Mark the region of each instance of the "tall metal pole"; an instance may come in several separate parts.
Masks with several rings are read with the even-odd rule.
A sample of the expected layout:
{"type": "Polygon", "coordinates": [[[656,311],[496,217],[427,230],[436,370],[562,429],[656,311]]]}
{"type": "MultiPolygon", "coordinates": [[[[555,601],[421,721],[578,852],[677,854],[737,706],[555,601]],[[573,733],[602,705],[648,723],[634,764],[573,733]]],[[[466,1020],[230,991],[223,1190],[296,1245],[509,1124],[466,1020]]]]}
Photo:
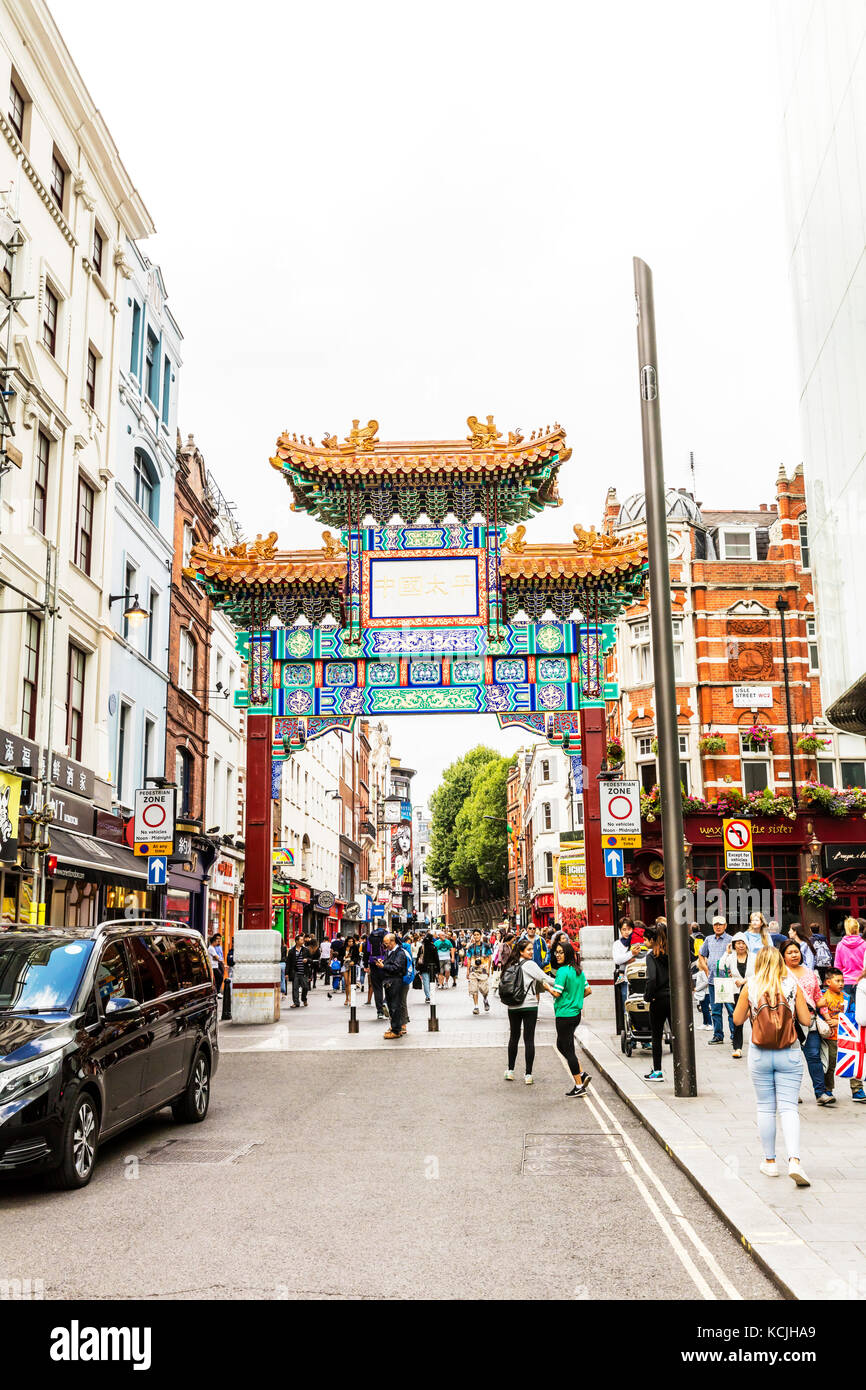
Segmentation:
{"type": "Polygon", "coordinates": [[[670,972],[675,1092],[676,1097],[695,1097],[697,1088],[685,880],[684,836],[680,779],[676,691],[658,379],[652,272],[640,258],[633,259],[637,320],[637,334],[649,570],[655,706],[659,756],[661,819],[665,873],[665,895],[670,972]]]}

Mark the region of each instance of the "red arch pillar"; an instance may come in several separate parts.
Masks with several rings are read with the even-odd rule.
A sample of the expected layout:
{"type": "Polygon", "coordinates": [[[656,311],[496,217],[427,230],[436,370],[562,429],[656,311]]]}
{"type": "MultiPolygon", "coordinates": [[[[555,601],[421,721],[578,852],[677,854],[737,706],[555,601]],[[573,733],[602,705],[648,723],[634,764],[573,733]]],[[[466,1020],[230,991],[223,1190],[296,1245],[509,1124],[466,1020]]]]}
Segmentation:
{"type": "Polygon", "coordinates": [[[612,895],[613,880],[606,877],[601,832],[599,773],[606,758],[607,733],[604,706],[590,706],[580,710],[581,738],[581,758],[583,769],[584,839],[586,876],[587,924],[581,934],[581,946],[589,979],[596,983],[609,983],[612,979],[612,953],[614,918],[612,895]]]}
{"type": "Polygon", "coordinates": [[[272,888],[273,814],[271,762],[272,720],[270,714],[248,712],[246,726],[247,748],[245,794],[245,835],[244,908],[243,927],[250,929],[270,929],[272,922],[272,888]]]}

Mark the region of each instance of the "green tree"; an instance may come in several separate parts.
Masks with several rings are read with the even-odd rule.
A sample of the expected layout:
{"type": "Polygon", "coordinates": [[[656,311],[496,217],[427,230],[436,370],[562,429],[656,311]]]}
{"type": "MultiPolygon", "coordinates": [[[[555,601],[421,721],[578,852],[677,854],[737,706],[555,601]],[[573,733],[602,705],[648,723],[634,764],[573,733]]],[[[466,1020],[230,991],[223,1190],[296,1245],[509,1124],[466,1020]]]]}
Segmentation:
{"type": "Polygon", "coordinates": [[[504,821],[506,805],[506,780],[510,761],[488,747],[478,746],[446,769],[439,787],[431,798],[432,822],[428,871],[439,889],[466,885],[476,897],[479,890],[492,891],[503,886],[507,873],[507,846],[504,821]],[[487,815],[498,817],[497,821],[484,820],[487,815]]]}
{"type": "Polygon", "coordinates": [[[439,888],[443,889],[456,886],[451,873],[451,865],[457,846],[455,823],[460,810],[470,793],[476,771],[499,756],[493,749],[479,745],[445,769],[440,785],[430,799],[432,818],[430,850],[427,861],[428,871],[439,888]]]}

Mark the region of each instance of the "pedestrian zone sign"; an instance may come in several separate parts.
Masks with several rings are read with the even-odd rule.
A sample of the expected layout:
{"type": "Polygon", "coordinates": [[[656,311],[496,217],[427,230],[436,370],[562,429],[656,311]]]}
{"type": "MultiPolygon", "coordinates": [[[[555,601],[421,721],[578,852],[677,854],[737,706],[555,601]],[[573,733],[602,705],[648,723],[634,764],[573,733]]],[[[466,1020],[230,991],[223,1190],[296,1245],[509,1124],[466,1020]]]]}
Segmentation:
{"type": "Polygon", "coordinates": [[[170,855],[174,852],[176,792],[174,788],[139,788],[135,793],[133,837],[134,854],[145,857],[170,855]]]}
{"type": "Polygon", "coordinates": [[[638,780],[623,780],[603,781],[599,784],[601,828],[601,836],[618,836],[615,847],[636,847],[640,845],[641,828],[640,809],[640,785],[638,780]],[[621,837],[638,837],[630,845],[625,846],[621,837]]]}
{"type": "Polygon", "coordinates": [[[725,870],[751,870],[753,866],[753,850],[751,821],[740,818],[728,818],[723,820],[722,826],[725,855],[725,870]]]}

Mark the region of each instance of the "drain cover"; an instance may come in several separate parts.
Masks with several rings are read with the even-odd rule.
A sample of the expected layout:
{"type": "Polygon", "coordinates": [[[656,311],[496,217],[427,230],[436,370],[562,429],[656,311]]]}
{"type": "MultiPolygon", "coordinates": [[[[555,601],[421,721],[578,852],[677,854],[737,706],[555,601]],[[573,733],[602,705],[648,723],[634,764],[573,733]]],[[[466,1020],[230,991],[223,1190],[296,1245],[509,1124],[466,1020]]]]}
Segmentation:
{"type": "Polygon", "coordinates": [[[622,1172],[621,1156],[622,1148],[621,1140],[614,1132],[596,1130],[567,1134],[525,1134],[521,1170],[522,1174],[547,1176],[562,1173],[590,1172],[614,1176],[622,1172]]]}
{"type": "Polygon", "coordinates": [[[240,1145],[218,1144],[203,1140],[176,1140],[172,1139],[149,1150],[142,1157],[142,1162],[150,1164],[191,1164],[224,1165],[234,1163],[248,1154],[261,1141],[254,1141],[240,1145]]]}

